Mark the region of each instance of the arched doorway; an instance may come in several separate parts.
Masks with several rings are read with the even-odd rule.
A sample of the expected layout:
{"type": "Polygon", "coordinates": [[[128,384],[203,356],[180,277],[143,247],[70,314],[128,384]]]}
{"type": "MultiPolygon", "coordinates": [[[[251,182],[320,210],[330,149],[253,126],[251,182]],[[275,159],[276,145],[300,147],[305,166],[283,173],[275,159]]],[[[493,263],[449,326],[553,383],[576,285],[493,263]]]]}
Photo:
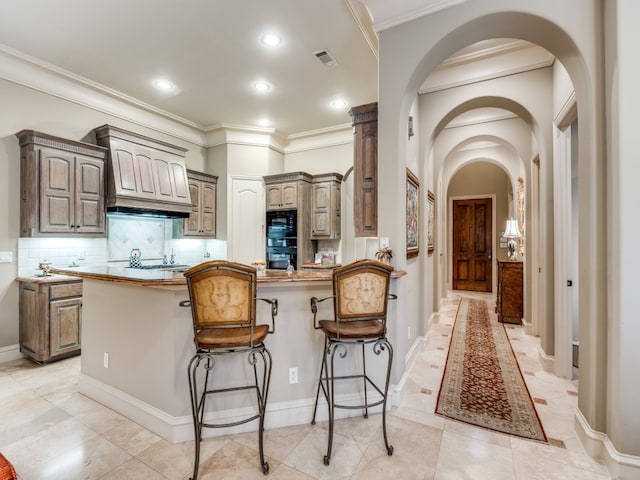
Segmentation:
{"type": "MultiPolygon", "coordinates": [[[[523,39],[540,45],[552,53],[566,68],[575,89],[579,113],[580,184],[589,186],[579,192],[581,219],[579,227],[580,250],[580,304],[588,309],[580,319],[581,353],[581,388],[580,409],[595,429],[605,428],[606,398],[597,392],[606,389],[606,369],[600,364],[606,361],[606,338],[600,336],[606,312],[606,289],[603,283],[606,262],[598,253],[605,244],[605,218],[603,209],[598,206],[604,202],[604,166],[600,160],[604,146],[604,133],[598,120],[604,117],[601,104],[594,100],[600,92],[601,78],[597,69],[587,67],[600,61],[599,52],[590,49],[593,37],[597,37],[600,11],[595,8],[582,13],[593,18],[594,30],[584,29],[584,18],[576,22],[575,11],[581,10],[578,2],[572,2],[574,9],[555,9],[550,2],[535,3],[517,2],[517,8],[509,4],[509,11],[501,11],[505,6],[495,2],[490,4],[453,6],[440,15],[420,18],[380,36],[380,101],[379,142],[380,174],[390,185],[381,192],[379,203],[383,208],[379,230],[391,232],[402,232],[401,220],[386,212],[401,211],[403,186],[400,174],[407,152],[405,135],[406,120],[422,81],[444,60],[463,47],[481,40],[498,37],[523,39]]],[[[531,225],[527,232],[538,229],[540,240],[540,277],[543,288],[540,297],[541,335],[543,351],[552,356],[554,352],[554,296],[557,282],[554,277],[553,174],[552,166],[553,150],[552,128],[553,102],[544,103],[532,100],[524,106],[533,114],[532,138],[538,145],[526,159],[528,164],[539,158],[540,167],[539,226],[531,225]]],[[[431,159],[435,132],[440,118],[424,118],[420,115],[422,159],[431,159]]],[[[423,275],[418,267],[407,261],[402,266],[422,277],[423,282],[432,281],[434,268],[428,265],[423,275]]],[[[436,174],[433,165],[425,164],[424,173],[432,176],[436,174]]],[[[443,107],[433,103],[434,110],[443,107]]]]}

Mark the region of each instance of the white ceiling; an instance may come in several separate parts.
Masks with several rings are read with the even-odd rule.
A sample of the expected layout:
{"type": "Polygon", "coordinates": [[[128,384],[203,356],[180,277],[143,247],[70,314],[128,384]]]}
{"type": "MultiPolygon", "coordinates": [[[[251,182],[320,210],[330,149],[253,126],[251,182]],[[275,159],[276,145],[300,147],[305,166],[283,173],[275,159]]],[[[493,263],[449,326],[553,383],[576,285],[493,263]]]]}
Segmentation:
{"type": "Polygon", "coordinates": [[[204,130],[224,124],[257,126],[262,117],[272,120],[271,126],[283,134],[311,131],[349,122],[348,108],[336,112],[328,106],[335,97],[342,97],[352,106],[377,101],[377,58],[363,35],[344,0],[271,0],[267,2],[252,0],[110,0],[104,3],[81,0],[20,0],[4,4],[0,16],[0,44],[94,83],[94,87],[109,89],[111,94],[131,97],[193,123],[204,130]],[[261,35],[271,31],[279,33],[284,40],[278,48],[267,48],[260,44],[261,35]],[[151,83],[161,75],[176,84],[175,91],[167,94],[154,90],[151,83]],[[337,66],[325,67],[312,53],[327,48],[337,61],[337,66]],[[255,94],[251,85],[258,80],[267,80],[274,88],[267,94],[255,94]]]}
{"type": "MultiPolygon", "coordinates": [[[[258,127],[262,118],[270,119],[269,127],[282,136],[319,131],[350,123],[348,107],[338,111],[329,108],[332,100],[343,97],[351,107],[377,101],[377,40],[371,24],[379,29],[459,3],[465,0],[271,0],[267,2],[252,0],[182,0],[112,0],[98,3],[85,0],[20,0],[4,5],[0,20],[0,51],[44,67],[55,74],[94,90],[149,109],[206,132],[225,126],[258,127]],[[260,37],[267,32],[276,32],[284,39],[281,46],[269,49],[260,44],[260,37]],[[324,66],[312,53],[327,48],[337,62],[336,66],[324,66]],[[159,76],[177,85],[173,92],[158,92],[152,85],[159,76]],[[270,92],[260,95],[251,88],[256,80],[265,80],[273,86],[270,92]]],[[[420,91],[424,93],[466,82],[465,75],[473,75],[468,62],[493,57],[493,76],[517,68],[500,64],[494,59],[500,52],[499,41],[464,50],[434,73],[420,91]]],[[[512,43],[508,43],[512,62],[518,62],[512,43]]],[[[481,80],[469,77],[468,82],[481,80]]]]}

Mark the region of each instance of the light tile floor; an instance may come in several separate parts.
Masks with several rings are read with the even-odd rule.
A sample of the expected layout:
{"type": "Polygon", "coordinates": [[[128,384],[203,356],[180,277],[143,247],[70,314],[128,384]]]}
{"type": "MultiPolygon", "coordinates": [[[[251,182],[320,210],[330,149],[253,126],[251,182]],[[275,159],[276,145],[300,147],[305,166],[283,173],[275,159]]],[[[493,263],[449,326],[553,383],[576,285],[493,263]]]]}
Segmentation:
{"type": "MultiPolygon", "coordinates": [[[[577,386],[543,371],[537,359],[537,339],[524,334],[520,326],[508,326],[507,331],[547,434],[555,445],[536,443],[470,426],[434,415],[435,405],[457,307],[461,294],[485,298],[493,312],[493,295],[452,292],[432,326],[424,349],[411,367],[403,401],[388,414],[388,433],[395,452],[391,457],[386,455],[380,429],[380,415],[371,415],[366,421],[360,417],[337,421],[332,460],[328,467],[321,462],[326,446],[326,423],[267,430],[265,443],[272,479],[360,479],[507,480],[601,480],[610,479],[605,467],[588,456],[574,432],[573,411],[577,404],[577,386]]],[[[0,450],[14,465],[21,480],[65,479],[140,480],[186,479],[191,474],[193,442],[171,444],[136,424],[78,393],[79,357],[39,367],[24,359],[0,364],[0,450]]],[[[256,433],[248,433],[205,440],[202,446],[201,479],[264,479],[258,462],[256,433]]]]}

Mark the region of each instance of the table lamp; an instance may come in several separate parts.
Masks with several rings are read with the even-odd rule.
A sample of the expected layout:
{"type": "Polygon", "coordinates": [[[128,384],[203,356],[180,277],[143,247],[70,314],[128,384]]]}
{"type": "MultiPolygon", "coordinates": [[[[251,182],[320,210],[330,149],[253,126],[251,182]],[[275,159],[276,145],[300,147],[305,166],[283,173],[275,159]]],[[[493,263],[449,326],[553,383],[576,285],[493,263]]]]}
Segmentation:
{"type": "Polygon", "coordinates": [[[516,253],[516,247],[517,247],[515,239],[521,237],[521,234],[519,230],[517,220],[509,219],[507,222],[505,231],[503,235],[504,237],[509,239],[507,243],[508,255],[509,259],[513,260],[517,260],[516,253]]]}

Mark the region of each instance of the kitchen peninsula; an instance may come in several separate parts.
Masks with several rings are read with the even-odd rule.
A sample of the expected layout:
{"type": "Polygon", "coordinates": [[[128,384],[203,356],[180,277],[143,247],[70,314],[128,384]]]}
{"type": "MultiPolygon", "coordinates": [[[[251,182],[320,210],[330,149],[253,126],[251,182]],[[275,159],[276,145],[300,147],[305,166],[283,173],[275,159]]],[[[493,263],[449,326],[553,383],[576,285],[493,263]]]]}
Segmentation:
{"type": "MultiPolygon", "coordinates": [[[[189,298],[183,273],[167,270],[143,270],[110,266],[51,270],[56,274],[71,275],[83,279],[83,311],[80,392],[129,418],[171,442],[187,441],[194,437],[188,391],[187,365],[194,352],[193,331],[190,309],[178,306],[180,302],[189,298]]],[[[273,370],[267,410],[266,429],[310,422],[315,397],[323,340],[322,335],[315,331],[308,301],[313,296],[321,298],[332,295],[332,272],[323,270],[296,271],[289,275],[286,271],[268,270],[258,278],[258,298],[278,298],[279,310],[275,322],[275,334],[269,336],[266,343],[273,356],[273,370]],[[298,369],[297,383],[289,383],[290,368],[298,369]]],[[[210,402],[206,416],[217,421],[231,421],[253,408],[246,396],[231,396],[210,402]]],[[[213,378],[229,384],[240,383],[239,376],[249,371],[245,354],[224,361],[224,367],[215,369],[213,378]]],[[[256,429],[258,425],[254,422],[238,427],[217,430],[211,434],[219,435],[256,429]]],[[[269,323],[269,305],[258,301],[258,323],[269,323]]],[[[376,358],[372,353],[370,372],[376,371],[378,361],[384,363],[385,358],[376,358]]],[[[395,302],[389,302],[389,317],[393,326],[396,309],[395,302]]],[[[331,302],[325,302],[321,313],[332,315],[331,302]]],[[[392,274],[394,279],[404,276],[405,272],[399,271],[392,274]]],[[[319,409],[319,419],[326,417],[326,409],[319,409]]],[[[357,415],[358,411],[345,410],[343,415],[357,415]]],[[[396,292],[396,280],[391,284],[391,291],[396,292]]]]}

